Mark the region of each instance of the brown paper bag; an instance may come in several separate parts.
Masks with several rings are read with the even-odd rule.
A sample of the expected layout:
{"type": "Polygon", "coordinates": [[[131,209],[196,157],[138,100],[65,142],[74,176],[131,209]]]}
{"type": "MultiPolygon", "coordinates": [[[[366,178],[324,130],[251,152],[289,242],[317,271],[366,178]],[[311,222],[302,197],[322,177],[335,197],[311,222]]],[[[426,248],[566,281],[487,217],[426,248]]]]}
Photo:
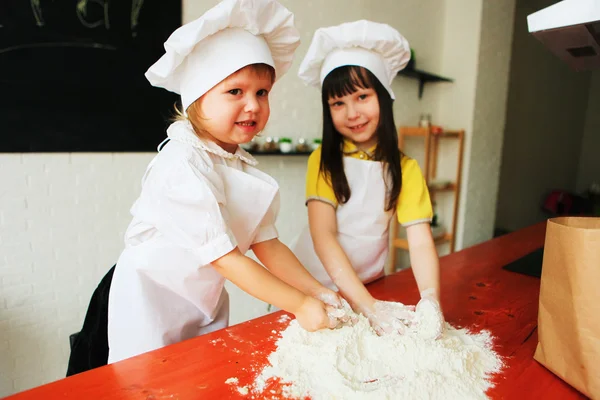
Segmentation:
{"type": "Polygon", "coordinates": [[[541,282],[538,323],[539,342],[534,357],[539,362],[555,374],[584,394],[594,399],[600,399],[600,218],[562,217],[548,220],[545,242],[541,282]]]}

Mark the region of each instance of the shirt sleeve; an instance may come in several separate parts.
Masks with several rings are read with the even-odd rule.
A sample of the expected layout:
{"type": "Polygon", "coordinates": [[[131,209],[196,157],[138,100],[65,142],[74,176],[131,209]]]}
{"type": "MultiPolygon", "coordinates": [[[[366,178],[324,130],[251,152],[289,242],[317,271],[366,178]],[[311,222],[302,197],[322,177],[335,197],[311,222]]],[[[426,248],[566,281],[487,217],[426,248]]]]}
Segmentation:
{"type": "Polygon", "coordinates": [[[402,168],[402,187],[398,198],[397,211],[397,216],[399,223],[404,227],[420,223],[430,223],[433,216],[433,210],[427,185],[419,166],[415,160],[402,155],[401,170],[402,168]]]}
{"type": "Polygon", "coordinates": [[[257,232],[252,243],[254,244],[278,238],[278,232],[275,226],[280,207],[280,196],[278,192],[273,201],[267,212],[263,218],[260,224],[257,232]]]}
{"type": "Polygon", "coordinates": [[[169,240],[176,244],[192,251],[197,258],[200,265],[206,265],[230,252],[237,246],[237,242],[232,232],[228,227],[222,215],[221,207],[225,202],[224,191],[222,181],[216,172],[205,167],[193,165],[190,160],[179,160],[168,168],[150,171],[144,183],[141,195],[135,210],[141,214],[143,219],[148,221],[169,240]]]}
{"type": "Polygon", "coordinates": [[[330,204],[335,208],[337,208],[338,204],[333,188],[329,180],[324,175],[320,173],[321,151],[320,147],[310,155],[308,162],[306,181],[306,202],[313,200],[318,200],[330,204]]]}

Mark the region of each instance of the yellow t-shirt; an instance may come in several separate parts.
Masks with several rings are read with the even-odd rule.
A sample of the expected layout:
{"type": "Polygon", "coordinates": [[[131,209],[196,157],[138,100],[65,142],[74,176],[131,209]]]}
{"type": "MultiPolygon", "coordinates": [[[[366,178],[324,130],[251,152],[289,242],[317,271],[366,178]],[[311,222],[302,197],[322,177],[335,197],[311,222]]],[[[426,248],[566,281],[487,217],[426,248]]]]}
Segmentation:
{"type": "MultiPolygon", "coordinates": [[[[428,188],[419,166],[415,160],[403,155],[401,159],[402,185],[397,204],[397,217],[400,224],[406,226],[424,222],[430,222],[433,216],[433,212],[428,188]]],[[[338,204],[332,186],[324,176],[319,173],[321,157],[321,148],[319,147],[309,156],[306,181],[306,199],[323,201],[337,208],[338,204]]],[[[352,142],[344,141],[344,156],[367,160],[371,160],[374,153],[375,147],[365,151],[359,150],[352,142]]]]}

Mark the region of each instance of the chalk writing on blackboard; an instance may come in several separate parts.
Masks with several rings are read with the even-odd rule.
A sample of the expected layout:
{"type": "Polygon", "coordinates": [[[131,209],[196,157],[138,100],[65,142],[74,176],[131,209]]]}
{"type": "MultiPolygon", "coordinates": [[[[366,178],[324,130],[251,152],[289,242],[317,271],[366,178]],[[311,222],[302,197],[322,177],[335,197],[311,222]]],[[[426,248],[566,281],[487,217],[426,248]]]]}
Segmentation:
{"type": "MultiPolygon", "coordinates": [[[[47,0],[29,0],[30,12],[27,7],[13,12],[17,18],[11,18],[10,12],[6,17],[7,29],[13,39],[0,37],[0,54],[7,53],[15,50],[28,49],[39,47],[72,47],[93,48],[105,50],[115,50],[128,42],[126,38],[135,39],[139,36],[140,18],[146,0],[130,0],[130,7],[126,2],[106,0],[73,0],[68,4],[47,0]]],[[[4,28],[3,19],[0,15],[0,28],[4,28]]]]}
{"type": "Polygon", "coordinates": [[[41,7],[40,0],[31,0],[31,5],[34,16],[37,26],[41,26],[40,27],[44,25],[44,19],[43,21],[42,11],[41,7]]]}
{"type": "Polygon", "coordinates": [[[145,72],[164,52],[164,43],[172,31],[181,25],[181,0],[0,0],[0,116],[0,152],[153,151],[164,138],[167,124],[178,96],[165,90],[152,87],[143,76],[145,72]]]}
{"type": "Polygon", "coordinates": [[[104,25],[105,29],[110,29],[110,22],[108,12],[109,6],[109,2],[105,0],[80,0],[77,4],[76,8],[77,10],[77,16],[80,21],[84,27],[89,28],[95,28],[104,25]],[[93,4],[96,4],[102,8],[103,10],[102,14],[104,18],[89,21],[87,20],[89,12],[88,12],[90,7],[93,7],[93,4]]]}
{"type": "Polygon", "coordinates": [[[88,48],[108,50],[116,50],[117,48],[111,45],[99,43],[92,43],[70,42],[53,42],[49,43],[38,43],[20,44],[7,47],[0,49],[0,54],[7,53],[11,51],[18,50],[37,48],[52,47],[75,47],[88,48]]]}
{"type": "Polygon", "coordinates": [[[136,28],[139,22],[139,17],[144,1],[145,0],[132,0],[131,24],[132,35],[136,37],[137,33],[136,28]]]}
{"type": "MultiPolygon", "coordinates": [[[[107,0],[79,0],[75,5],[77,17],[82,25],[87,28],[96,28],[102,26],[106,29],[110,29],[110,9],[111,1],[107,0]],[[99,7],[101,10],[100,18],[92,16],[90,10],[94,7],[99,7]]],[[[139,16],[145,0],[132,0],[130,28],[132,36],[136,36],[136,28],[139,22],[139,16]]],[[[41,0],[30,0],[31,9],[37,26],[40,27],[44,26],[45,24],[41,0]]]]}

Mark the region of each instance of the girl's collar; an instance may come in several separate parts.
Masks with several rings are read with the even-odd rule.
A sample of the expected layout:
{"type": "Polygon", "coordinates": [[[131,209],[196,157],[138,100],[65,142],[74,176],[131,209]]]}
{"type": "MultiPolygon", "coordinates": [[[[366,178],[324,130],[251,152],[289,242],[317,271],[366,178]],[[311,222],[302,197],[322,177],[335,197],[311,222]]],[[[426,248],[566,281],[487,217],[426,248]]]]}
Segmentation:
{"type": "Polygon", "coordinates": [[[211,141],[199,138],[195,133],[189,121],[176,121],[167,128],[167,135],[170,139],[178,141],[206,151],[226,159],[238,159],[249,165],[254,166],[258,164],[257,160],[246,151],[239,146],[238,147],[235,153],[229,153],[215,143],[211,141]]]}
{"type": "Polygon", "coordinates": [[[350,155],[362,152],[363,153],[368,156],[369,159],[373,159],[377,145],[374,145],[370,148],[366,150],[362,150],[357,147],[356,144],[349,140],[345,139],[343,141],[343,151],[344,155],[350,155]]]}

